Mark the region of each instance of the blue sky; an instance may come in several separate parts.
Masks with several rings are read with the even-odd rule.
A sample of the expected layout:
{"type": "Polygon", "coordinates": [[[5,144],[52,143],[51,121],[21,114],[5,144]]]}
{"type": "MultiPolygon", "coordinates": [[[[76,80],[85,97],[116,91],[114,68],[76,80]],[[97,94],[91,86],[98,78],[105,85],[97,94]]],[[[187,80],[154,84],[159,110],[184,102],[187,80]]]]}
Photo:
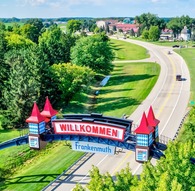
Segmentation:
{"type": "Polygon", "coordinates": [[[185,15],[195,18],[195,0],[0,0],[0,18],[8,18],[12,17],[23,18],[48,18],[71,17],[130,17],[134,17],[142,14],[143,13],[149,13],[156,14],[160,17],[173,17],[185,15]]]}

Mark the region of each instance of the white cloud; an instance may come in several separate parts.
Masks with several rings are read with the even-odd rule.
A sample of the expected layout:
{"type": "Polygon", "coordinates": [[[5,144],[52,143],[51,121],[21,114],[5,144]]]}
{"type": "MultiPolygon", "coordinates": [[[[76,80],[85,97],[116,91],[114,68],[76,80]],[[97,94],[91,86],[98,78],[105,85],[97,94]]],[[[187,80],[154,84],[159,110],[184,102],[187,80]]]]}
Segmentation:
{"type": "Polygon", "coordinates": [[[25,0],[25,3],[28,4],[29,4],[33,6],[37,6],[43,4],[44,4],[48,1],[46,0],[25,0]]]}

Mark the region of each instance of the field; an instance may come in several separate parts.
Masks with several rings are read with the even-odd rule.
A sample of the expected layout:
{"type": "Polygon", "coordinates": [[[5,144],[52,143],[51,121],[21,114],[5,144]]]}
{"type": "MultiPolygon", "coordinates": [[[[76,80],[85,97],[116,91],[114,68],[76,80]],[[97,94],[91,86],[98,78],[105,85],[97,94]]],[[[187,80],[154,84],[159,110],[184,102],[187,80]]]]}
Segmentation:
{"type": "Polygon", "coordinates": [[[111,39],[111,41],[115,54],[115,60],[138,60],[147,58],[151,55],[148,54],[146,49],[140,46],[123,41],[115,40],[116,39],[111,39]]]}
{"type": "Polygon", "coordinates": [[[16,24],[21,26],[25,24],[21,22],[15,22],[17,23],[12,22],[14,23],[4,23],[7,29],[8,26],[12,26],[16,24]]]}

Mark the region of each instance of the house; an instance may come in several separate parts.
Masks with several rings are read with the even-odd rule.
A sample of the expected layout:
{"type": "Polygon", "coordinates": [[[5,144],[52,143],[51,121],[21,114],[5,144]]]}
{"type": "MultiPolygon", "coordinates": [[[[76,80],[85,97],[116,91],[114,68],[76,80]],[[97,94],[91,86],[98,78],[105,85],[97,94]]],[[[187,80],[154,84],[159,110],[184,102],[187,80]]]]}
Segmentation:
{"type": "Polygon", "coordinates": [[[127,34],[128,32],[129,34],[129,31],[133,29],[134,32],[137,33],[139,29],[139,26],[136,24],[127,24],[121,23],[117,23],[115,24],[110,24],[109,27],[110,31],[111,29],[112,31],[115,26],[117,31],[118,31],[122,30],[120,31],[124,31],[122,32],[127,34]]]}
{"type": "Polygon", "coordinates": [[[161,31],[160,40],[173,40],[174,35],[172,30],[170,29],[162,29],[161,31]]]}
{"type": "Polygon", "coordinates": [[[190,30],[186,28],[188,27],[184,26],[184,28],[183,28],[179,37],[179,39],[187,41],[190,40],[190,30]]]}

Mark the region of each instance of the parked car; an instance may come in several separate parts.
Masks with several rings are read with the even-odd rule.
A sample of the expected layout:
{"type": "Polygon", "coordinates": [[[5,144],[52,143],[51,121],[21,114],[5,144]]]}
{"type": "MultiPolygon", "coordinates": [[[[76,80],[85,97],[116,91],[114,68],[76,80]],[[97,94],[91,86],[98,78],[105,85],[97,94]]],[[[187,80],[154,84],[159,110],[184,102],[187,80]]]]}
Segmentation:
{"type": "Polygon", "coordinates": [[[179,48],[179,45],[174,45],[171,47],[175,48],[179,48]]]}

